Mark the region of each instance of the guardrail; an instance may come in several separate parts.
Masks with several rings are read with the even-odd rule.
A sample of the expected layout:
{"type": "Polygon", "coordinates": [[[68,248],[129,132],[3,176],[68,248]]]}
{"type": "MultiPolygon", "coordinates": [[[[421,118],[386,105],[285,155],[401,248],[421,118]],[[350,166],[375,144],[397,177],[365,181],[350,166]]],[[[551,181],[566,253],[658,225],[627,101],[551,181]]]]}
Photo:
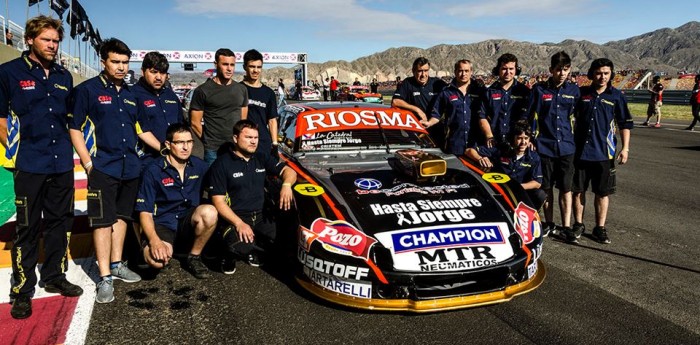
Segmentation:
{"type": "MultiPolygon", "coordinates": [[[[663,103],[670,105],[689,105],[689,101],[691,94],[691,90],[667,90],[663,92],[663,103]]],[[[646,90],[623,90],[629,103],[648,103],[650,99],[650,93],[646,90]]]]}

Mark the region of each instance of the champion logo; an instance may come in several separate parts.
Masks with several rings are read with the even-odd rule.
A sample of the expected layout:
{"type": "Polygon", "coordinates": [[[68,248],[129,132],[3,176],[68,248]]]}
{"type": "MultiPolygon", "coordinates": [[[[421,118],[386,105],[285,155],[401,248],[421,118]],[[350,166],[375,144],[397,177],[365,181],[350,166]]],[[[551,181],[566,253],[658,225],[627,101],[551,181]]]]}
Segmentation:
{"type": "Polygon", "coordinates": [[[542,96],[542,100],[545,101],[551,101],[553,99],[553,95],[551,94],[543,94],[542,96]]]}
{"type": "Polygon", "coordinates": [[[100,104],[111,104],[112,102],[112,97],[107,95],[100,95],[102,96],[98,96],[98,100],[100,104]]]}
{"type": "Polygon", "coordinates": [[[18,82],[22,90],[34,90],[35,88],[35,81],[31,80],[22,80],[18,82]]]}
{"type": "Polygon", "coordinates": [[[156,105],[154,100],[145,100],[143,103],[145,107],[152,108],[150,107],[155,107],[156,105]]]}
{"type": "Polygon", "coordinates": [[[166,177],[168,178],[163,178],[162,181],[163,186],[167,187],[175,185],[174,184],[174,179],[170,177],[166,177]]]}

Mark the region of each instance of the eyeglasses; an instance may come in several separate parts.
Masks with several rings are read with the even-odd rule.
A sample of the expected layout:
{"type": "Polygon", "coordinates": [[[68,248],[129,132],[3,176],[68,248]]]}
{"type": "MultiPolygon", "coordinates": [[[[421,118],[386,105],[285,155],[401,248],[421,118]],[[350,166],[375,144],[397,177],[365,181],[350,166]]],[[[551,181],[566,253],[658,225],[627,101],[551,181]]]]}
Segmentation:
{"type": "Polygon", "coordinates": [[[194,140],[187,140],[183,141],[173,141],[170,143],[179,146],[192,145],[194,144],[194,140]]]}

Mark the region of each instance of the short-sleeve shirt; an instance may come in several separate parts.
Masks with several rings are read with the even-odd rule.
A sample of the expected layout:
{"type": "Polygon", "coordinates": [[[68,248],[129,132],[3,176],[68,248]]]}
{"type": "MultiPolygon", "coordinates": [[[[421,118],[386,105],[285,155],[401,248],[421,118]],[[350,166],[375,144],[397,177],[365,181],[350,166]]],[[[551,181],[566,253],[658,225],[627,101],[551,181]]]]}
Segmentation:
{"type": "Polygon", "coordinates": [[[527,149],[522,157],[519,158],[513,155],[504,155],[497,147],[477,146],[476,149],[481,156],[490,158],[495,169],[507,175],[512,179],[521,184],[529,182],[534,180],[542,184],[543,177],[541,167],[541,159],[537,153],[527,149]]]}
{"type": "Polygon", "coordinates": [[[185,216],[189,209],[199,206],[202,192],[202,183],[209,165],[197,157],[191,157],[185,166],[184,175],[181,177],[177,169],[171,165],[165,157],[159,157],[150,165],[145,168],[140,186],[135,208],[136,212],[147,212],[153,214],[154,223],[176,231],[179,219],[185,216]]]}
{"type": "Polygon", "coordinates": [[[657,83],[652,87],[652,91],[656,92],[651,94],[650,102],[654,103],[657,102],[662,102],[663,100],[663,93],[664,87],[661,83],[657,83]]]}
{"type": "MultiPolygon", "coordinates": [[[[165,85],[161,90],[156,90],[150,87],[142,77],[131,89],[135,96],[137,101],[137,108],[140,113],[140,117],[160,143],[165,142],[167,128],[171,124],[184,122],[182,107],[178,98],[170,86],[165,85]]],[[[148,155],[155,157],[160,156],[160,152],[157,152],[148,146],[142,143],[143,148],[148,155]]]]}
{"type": "Polygon", "coordinates": [[[480,104],[479,101],[480,96],[483,92],[480,86],[474,80],[468,86],[466,95],[464,95],[454,83],[451,83],[441,91],[438,95],[431,113],[431,117],[441,119],[445,125],[446,148],[446,152],[458,155],[462,155],[467,147],[473,146],[475,142],[475,137],[472,133],[473,129],[473,120],[477,117],[480,104]]]}
{"type": "Polygon", "coordinates": [[[520,120],[527,120],[527,111],[529,104],[530,89],[523,84],[515,80],[512,85],[508,90],[504,90],[502,86],[498,81],[494,83],[486,89],[484,98],[481,103],[481,108],[479,114],[480,118],[488,120],[494,137],[497,141],[505,142],[505,139],[513,124],[520,120]]]}
{"type": "Polygon", "coordinates": [[[261,151],[265,150],[270,151],[272,142],[271,135],[268,126],[268,121],[278,117],[276,105],[277,105],[274,91],[266,85],[259,87],[254,87],[244,84],[247,90],[249,99],[248,102],[248,119],[254,122],[258,126],[259,140],[257,149],[261,151]]]}
{"type": "Polygon", "coordinates": [[[581,98],[576,110],[576,119],[574,133],[577,151],[575,158],[586,161],[604,161],[614,159],[617,141],[616,133],[617,129],[633,129],[633,120],[628,108],[626,98],[621,91],[610,85],[599,95],[593,86],[581,87],[581,98]]]}
{"type": "Polygon", "coordinates": [[[696,83],[691,93],[690,103],[693,104],[700,104],[700,83],[696,83]]]}
{"type": "Polygon", "coordinates": [[[41,174],[63,173],[73,169],[73,152],[67,125],[67,105],[73,86],[72,75],[60,65],[53,63],[49,68],[48,78],[42,66],[28,57],[29,53],[25,51],[20,57],[0,65],[0,121],[7,121],[8,133],[8,147],[5,153],[8,160],[6,168],[14,168],[20,171],[41,174]]]}
{"type": "Polygon", "coordinates": [[[78,85],[74,90],[69,107],[69,117],[73,117],[69,122],[69,128],[82,131],[89,154],[92,158],[93,168],[116,179],[133,179],[139,177],[141,164],[137,152],[138,139],[137,134],[137,126],[144,132],[150,131],[147,122],[142,122],[137,109],[136,98],[127,84],[123,82],[119,90],[103,73],[78,85]]]}
{"type": "Polygon", "coordinates": [[[284,167],[284,163],[274,159],[269,155],[257,153],[253,155],[247,161],[231,151],[221,155],[215,160],[210,169],[209,191],[209,195],[225,195],[229,205],[234,212],[243,214],[262,210],[264,199],[264,183],[266,175],[279,175],[284,167]]]}
{"type": "Polygon", "coordinates": [[[552,158],[557,158],[574,154],[576,149],[573,135],[574,109],[580,97],[580,90],[576,84],[566,81],[559,87],[553,86],[550,81],[534,85],[530,101],[529,114],[534,127],[534,135],[538,154],[552,158]]]}
{"type": "Polygon", "coordinates": [[[445,82],[438,78],[430,77],[425,85],[420,85],[414,76],[405,79],[397,88],[392,98],[392,99],[400,99],[410,104],[419,108],[427,115],[431,112],[436,98],[440,91],[446,86],[445,82]]]}
{"type": "Polygon", "coordinates": [[[205,149],[214,150],[218,150],[221,145],[230,141],[232,136],[233,125],[241,119],[242,108],[248,106],[248,100],[247,89],[240,83],[233,81],[228,85],[220,85],[216,83],[210,78],[206,82],[195,89],[189,109],[203,111],[204,128],[203,129],[203,140],[205,149]]]}

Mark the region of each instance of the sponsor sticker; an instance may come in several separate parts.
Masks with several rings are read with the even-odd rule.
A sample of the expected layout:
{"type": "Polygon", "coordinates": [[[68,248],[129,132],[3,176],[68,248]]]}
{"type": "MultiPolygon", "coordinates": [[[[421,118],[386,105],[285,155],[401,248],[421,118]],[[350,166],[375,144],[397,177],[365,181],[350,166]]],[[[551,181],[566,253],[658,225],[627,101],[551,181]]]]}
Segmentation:
{"type": "Polygon", "coordinates": [[[396,253],[432,248],[441,248],[485,244],[494,244],[505,243],[505,239],[501,232],[498,224],[480,224],[478,225],[465,225],[453,227],[439,228],[428,228],[417,230],[413,230],[406,232],[398,232],[391,235],[393,252],[396,253]]]}
{"type": "Polygon", "coordinates": [[[298,184],[294,186],[294,190],[298,192],[299,194],[307,196],[317,196],[322,194],[325,192],[323,188],[323,187],[311,184],[305,183],[307,184],[298,184]]]}
{"type": "Polygon", "coordinates": [[[367,260],[369,259],[369,251],[372,245],[376,244],[376,240],[367,236],[362,232],[347,222],[343,221],[333,221],[323,218],[318,218],[311,224],[310,231],[315,235],[308,244],[309,248],[312,241],[320,241],[325,249],[340,255],[350,256],[367,260]]]}
{"type": "Polygon", "coordinates": [[[165,178],[163,178],[162,181],[163,186],[167,187],[175,185],[174,184],[174,179],[169,177],[165,178]]]}
{"type": "Polygon", "coordinates": [[[482,175],[482,177],[485,181],[492,183],[496,183],[501,184],[506,183],[510,181],[510,177],[508,175],[500,173],[486,173],[482,175]]]}
{"type": "Polygon", "coordinates": [[[421,186],[410,183],[402,183],[391,188],[384,189],[366,190],[359,189],[355,192],[360,195],[369,194],[384,194],[388,196],[397,196],[410,193],[429,194],[444,194],[457,193],[459,189],[466,189],[472,187],[468,184],[431,186],[421,186]]]}
{"type": "Polygon", "coordinates": [[[379,180],[371,178],[359,178],[354,181],[355,186],[361,189],[366,190],[374,190],[378,189],[382,187],[382,183],[379,180]]]}
{"type": "Polygon", "coordinates": [[[370,209],[375,216],[379,216],[395,214],[398,226],[415,226],[421,224],[444,223],[444,222],[459,223],[475,219],[475,214],[469,209],[483,206],[479,200],[472,198],[464,198],[462,199],[428,200],[418,200],[414,202],[404,202],[389,204],[374,203],[369,205],[370,209]]]}
{"type": "Polygon", "coordinates": [[[340,109],[325,109],[322,111],[310,111],[304,112],[299,115],[296,131],[296,138],[305,134],[314,133],[336,131],[348,131],[368,129],[377,129],[381,128],[391,130],[407,130],[424,133],[427,133],[425,129],[419,122],[415,115],[407,111],[398,109],[368,109],[362,110],[338,108],[340,109]]]}
{"type": "Polygon", "coordinates": [[[299,248],[298,253],[298,260],[305,267],[319,272],[332,275],[340,278],[358,280],[362,280],[369,276],[369,268],[365,267],[360,267],[338,263],[321,259],[308,254],[303,248],[299,248]]]}
{"type": "Polygon", "coordinates": [[[347,280],[313,270],[305,266],[303,269],[304,274],[315,284],[332,291],[349,296],[369,299],[372,295],[371,291],[372,287],[372,283],[347,280]]]}
{"type": "Polygon", "coordinates": [[[514,221],[515,229],[526,244],[530,244],[541,235],[541,225],[538,218],[537,211],[520,201],[514,212],[514,221]]]}
{"type": "Polygon", "coordinates": [[[538,267],[536,259],[532,264],[528,265],[527,269],[528,279],[528,280],[533,278],[536,274],[538,267]]]}

